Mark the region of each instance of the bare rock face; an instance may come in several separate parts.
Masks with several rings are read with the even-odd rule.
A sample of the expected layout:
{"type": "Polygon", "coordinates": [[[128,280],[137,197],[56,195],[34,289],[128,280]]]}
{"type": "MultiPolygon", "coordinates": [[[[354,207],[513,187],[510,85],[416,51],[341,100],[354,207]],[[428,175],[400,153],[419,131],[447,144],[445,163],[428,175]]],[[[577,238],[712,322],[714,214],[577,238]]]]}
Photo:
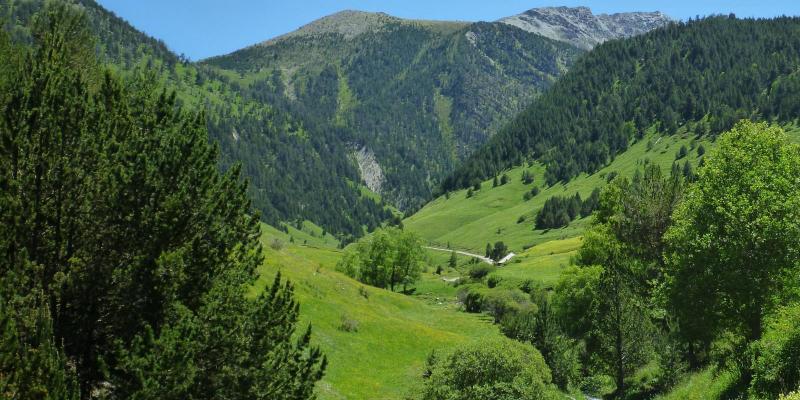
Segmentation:
{"type": "Polygon", "coordinates": [[[367,187],[375,193],[380,193],[385,179],[381,168],[377,161],[373,152],[365,147],[364,147],[354,153],[359,168],[361,177],[367,187]]]}
{"type": "Polygon", "coordinates": [[[501,19],[499,22],[514,26],[529,32],[535,33],[552,39],[569,43],[577,47],[588,50],[601,43],[610,40],[638,35],[668,24],[673,20],[661,12],[634,12],[611,14],[593,14],[588,7],[549,7],[532,9],[521,14],[501,19]]]}

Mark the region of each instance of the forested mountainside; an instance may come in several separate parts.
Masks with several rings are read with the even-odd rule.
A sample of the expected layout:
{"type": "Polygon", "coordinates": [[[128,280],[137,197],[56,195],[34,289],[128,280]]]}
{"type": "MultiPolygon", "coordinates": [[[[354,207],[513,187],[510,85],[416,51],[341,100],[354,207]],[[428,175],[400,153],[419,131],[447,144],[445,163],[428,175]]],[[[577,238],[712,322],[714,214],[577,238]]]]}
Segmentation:
{"type": "MultiPolygon", "coordinates": [[[[226,170],[237,163],[242,163],[242,176],[248,180],[248,191],[255,208],[266,222],[278,226],[283,222],[308,219],[341,237],[357,237],[362,235],[365,227],[373,227],[392,216],[385,205],[373,196],[366,196],[358,184],[360,177],[357,163],[350,158],[350,149],[342,138],[343,133],[334,126],[318,126],[301,120],[278,107],[243,96],[237,83],[205,67],[192,64],[168,50],[163,43],[144,34],[91,0],[81,0],[74,3],[86,11],[89,26],[94,35],[99,59],[121,72],[132,75],[147,75],[177,93],[177,103],[204,108],[211,140],[219,144],[221,169],[226,170]]],[[[42,9],[45,2],[39,0],[9,1],[0,3],[0,18],[5,19],[4,26],[17,42],[32,43],[30,27],[34,13],[42,9]]]]}
{"type": "Polygon", "coordinates": [[[349,145],[353,154],[360,149],[373,155],[382,179],[365,179],[373,189],[402,209],[414,209],[430,198],[430,190],[464,158],[571,66],[582,50],[504,24],[410,21],[379,14],[356,12],[342,12],[315,22],[291,34],[223,56],[203,61],[202,65],[216,68],[240,84],[248,98],[277,105],[294,115],[301,116],[306,124],[339,131],[339,141],[349,145]]]}
{"type": "Polygon", "coordinates": [[[660,131],[671,135],[679,125],[696,124],[693,131],[713,135],[728,129],[741,118],[787,121],[797,118],[799,101],[797,88],[800,83],[800,18],[787,17],[768,20],[739,19],[719,16],[672,25],[631,39],[605,43],[579,60],[572,70],[468,159],[441,185],[444,191],[466,187],[528,159],[538,159],[547,167],[545,177],[548,184],[568,180],[582,172],[592,172],[605,165],[650,127],[656,125],[660,131]]]}

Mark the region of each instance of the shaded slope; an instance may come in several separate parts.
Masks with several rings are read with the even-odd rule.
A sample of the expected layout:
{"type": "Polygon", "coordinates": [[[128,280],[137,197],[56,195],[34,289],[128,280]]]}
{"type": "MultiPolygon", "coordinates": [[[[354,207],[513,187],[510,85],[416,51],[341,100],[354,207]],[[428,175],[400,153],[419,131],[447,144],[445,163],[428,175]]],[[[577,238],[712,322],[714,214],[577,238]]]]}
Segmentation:
{"type": "Polygon", "coordinates": [[[796,118],[799,99],[797,66],[800,62],[800,19],[749,20],[715,17],[683,24],[675,24],[635,38],[605,43],[582,58],[571,71],[509,124],[485,146],[473,154],[443,185],[444,190],[463,188],[529,158],[539,159],[547,166],[546,179],[550,184],[601,168],[626,148],[631,140],[641,136],[648,127],[658,123],[666,133],[673,133],[681,124],[704,119],[697,129],[701,134],[722,132],[740,118],[751,117],[786,121],[796,118]]]}

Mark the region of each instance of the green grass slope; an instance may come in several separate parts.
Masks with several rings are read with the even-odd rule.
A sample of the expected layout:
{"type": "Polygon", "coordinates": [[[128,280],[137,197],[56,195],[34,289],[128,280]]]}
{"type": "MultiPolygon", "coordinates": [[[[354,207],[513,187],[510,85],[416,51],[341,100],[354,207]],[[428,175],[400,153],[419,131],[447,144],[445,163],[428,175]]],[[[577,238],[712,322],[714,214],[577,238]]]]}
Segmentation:
{"type": "Polygon", "coordinates": [[[492,188],[492,179],[482,183],[482,188],[467,199],[467,190],[459,190],[438,198],[404,221],[404,226],[429,242],[483,254],[486,244],[502,241],[508,245],[512,251],[519,253],[527,248],[551,241],[579,237],[589,224],[589,218],[575,220],[567,227],[560,229],[534,230],[535,216],[547,199],[555,195],[570,196],[577,192],[584,198],[588,197],[594,189],[606,185],[608,176],[613,173],[630,176],[646,162],[656,163],[668,174],[677,152],[683,144],[690,150],[688,155],[679,161],[681,165],[687,160],[696,168],[698,161],[697,149],[701,143],[708,151],[711,147],[706,139],[695,139],[695,135],[685,132],[665,138],[652,131],[613,160],[608,166],[590,175],[584,174],[566,183],[559,183],[549,187],[543,186],[544,167],[539,164],[517,167],[505,172],[511,180],[508,184],[492,188]],[[526,185],[521,181],[522,172],[527,169],[534,175],[534,183],[526,185]],[[523,196],[535,186],[539,186],[541,193],[525,202],[523,196]],[[521,216],[525,221],[519,222],[521,216]]]}
{"type": "Polygon", "coordinates": [[[322,348],[329,361],[329,368],[317,391],[320,399],[401,399],[418,388],[422,382],[421,376],[426,358],[432,349],[445,348],[485,337],[501,337],[499,330],[484,317],[460,312],[414,297],[365,286],[335,271],[334,267],[341,255],[340,251],[319,242],[307,245],[298,244],[300,233],[290,227],[290,234],[295,235],[295,243],[286,243],[288,234],[265,225],[262,231],[266,260],[259,272],[260,276],[253,289],[253,294],[263,289],[279,271],[295,285],[296,296],[301,305],[301,326],[311,323],[313,327],[313,341],[322,348]],[[343,318],[356,321],[359,329],[353,333],[340,330],[343,318]],[[269,245],[276,238],[285,244],[277,250],[269,245]],[[366,289],[368,298],[360,294],[361,287],[366,289]]]}

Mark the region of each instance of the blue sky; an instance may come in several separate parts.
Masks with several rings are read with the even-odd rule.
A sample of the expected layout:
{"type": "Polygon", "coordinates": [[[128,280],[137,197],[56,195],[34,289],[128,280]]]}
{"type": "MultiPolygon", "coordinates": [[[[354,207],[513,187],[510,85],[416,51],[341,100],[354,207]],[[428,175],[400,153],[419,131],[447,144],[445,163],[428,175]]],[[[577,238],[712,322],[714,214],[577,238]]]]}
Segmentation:
{"type": "Polygon", "coordinates": [[[633,0],[611,1],[585,0],[581,1],[565,0],[540,1],[536,0],[330,0],[97,0],[104,6],[150,35],[165,41],[173,51],[187,55],[193,60],[226,53],[291,31],[315,19],[346,9],[383,12],[403,18],[474,21],[489,21],[537,7],[550,6],[588,6],[596,13],[609,13],[629,11],[662,11],[674,18],[683,20],[699,15],[736,13],[739,17],[769,17],[783,15],[800,15],[800,0],[794,0],[633,0]]]}

